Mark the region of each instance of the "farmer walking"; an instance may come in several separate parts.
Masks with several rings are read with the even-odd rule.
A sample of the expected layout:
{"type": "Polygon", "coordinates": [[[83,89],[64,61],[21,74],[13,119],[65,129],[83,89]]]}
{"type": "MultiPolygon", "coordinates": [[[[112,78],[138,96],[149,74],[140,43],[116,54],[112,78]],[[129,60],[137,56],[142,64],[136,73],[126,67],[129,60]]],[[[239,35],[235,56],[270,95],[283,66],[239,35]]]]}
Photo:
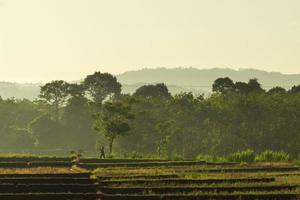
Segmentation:
{"type": "Polygon", "coordinates": [[[100,149],[100,159],[105,159],[105,150],[103,146],[101,146],[100,149]]]}

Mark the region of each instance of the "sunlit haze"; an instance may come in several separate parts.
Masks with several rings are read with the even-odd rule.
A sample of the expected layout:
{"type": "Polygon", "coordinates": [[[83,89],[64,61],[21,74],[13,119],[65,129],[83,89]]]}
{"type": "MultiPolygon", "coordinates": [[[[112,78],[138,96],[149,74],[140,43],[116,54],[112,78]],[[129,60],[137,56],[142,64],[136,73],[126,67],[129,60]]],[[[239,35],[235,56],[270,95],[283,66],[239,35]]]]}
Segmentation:
{"type": "Polygon", "coordinates": [[[0,81],[33,82],[43,82],[54,79],[77,80],[95,71],[109,72],[114,74],[118,74],[130,70],[158,67],[185,67],[208,68],[218,67],[239,68],[254,68],[269,71],[279,71],[283,73],[300,73],[300,0],[295,0],[0,0],[0,81]]]}

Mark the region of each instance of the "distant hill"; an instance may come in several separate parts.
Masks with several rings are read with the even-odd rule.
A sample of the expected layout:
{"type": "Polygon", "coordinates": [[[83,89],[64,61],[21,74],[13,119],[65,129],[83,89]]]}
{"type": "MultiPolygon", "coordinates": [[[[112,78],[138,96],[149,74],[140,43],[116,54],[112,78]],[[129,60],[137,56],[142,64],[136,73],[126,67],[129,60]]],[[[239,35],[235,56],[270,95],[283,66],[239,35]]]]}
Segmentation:
{"type": "Polygon", "coordinates": [[[237,70],[217,68],[211,69],[181,68],[169,69],[163,68],[158,68],[154,69],[144,69],[136,71],[132,71],[126,72],[117,76],[119,81],[124,84],[132,84],[142,82],[148,83],[163,82],[169,85],[174,85],[186,88],[193,90],[200,90],[209,91],[211,90],[211,86],[215,79],[222,77],[229,77],[235,81],[247,81],[251,78],[257,78],[264,88],[268,89],[274,86],[281,86],[287,88],[300,84],[300,74],[289,75],[287,74],[282,74],[278,72],[268,72],[260,70],[250,69],[241,69],[237,70]]]}
{"type": "MultiPolygon", "coordinates": [[[[134,71],[129,71],[117,76],[118,81],[122,83],[122,87],[123,93],[132,93],[139,87],[146,84],[159,83],[166,83],[171,93],[174,94],[182,92],[193,92],[194,94],[209,93],[211,90],[211,86],[215,79],[222,77],[229,77],[235,81],[247,81],[251,78],[257,78],[264,88],[268,89],[275,86],[281,86],[288,89],[295,85],[300,85],[300,74],[296,74],[290,75],[277,72],[269,72],[253,69],[242,69],[238,70],[217,68],[211,69],[181,68],[168,69],[164,68],[157,68],[155,69],[145,69],[134,71]]],[[[25,84],[4,82],[0,82],[0,96],[3,98],[9,98],[14,97],[19,99],[26,98],[32,100],[37,98],[41,84],[25,84]]]]}
{"type": "Polygon", "coordinates": [[[26,84],[16,83],[4,82],[0,82],[0,96],[4,99],[11,98],[13,97],[17,99],[24,99],[24,98],[28,99],[33,100],[37,98],[40,90],[40,85],[42,84],[26,84]]]}

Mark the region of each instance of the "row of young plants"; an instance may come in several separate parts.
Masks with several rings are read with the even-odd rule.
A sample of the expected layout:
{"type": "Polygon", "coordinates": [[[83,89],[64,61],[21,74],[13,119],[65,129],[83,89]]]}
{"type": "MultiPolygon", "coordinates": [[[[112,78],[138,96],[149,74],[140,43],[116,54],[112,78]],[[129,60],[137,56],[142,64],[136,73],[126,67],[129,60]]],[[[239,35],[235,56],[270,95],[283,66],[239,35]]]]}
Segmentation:
{"type": "Polygon", "coordinates": [[[239,151],[232,153],[227,156],[218,156],[206,155],[202,154],[198,155],[196,159],[199,161],[214,162],[284,162],[291,161],[292,157],[287,153],[283,151],[278,151],[266,150],[260,153],[256,153],[255,151],[250,149],[246,149],[246,150],[239,151]]]}

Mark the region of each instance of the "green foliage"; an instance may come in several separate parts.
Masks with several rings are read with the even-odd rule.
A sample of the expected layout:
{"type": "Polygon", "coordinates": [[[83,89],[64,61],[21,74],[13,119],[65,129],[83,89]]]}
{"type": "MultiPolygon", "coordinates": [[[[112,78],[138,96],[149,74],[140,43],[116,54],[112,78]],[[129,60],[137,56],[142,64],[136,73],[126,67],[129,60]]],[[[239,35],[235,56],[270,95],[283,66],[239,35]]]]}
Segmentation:
{"type": "Polygon", "coordinates": [[[179,161],[183,161],[186,159],[183,157],[184,156],[176,153],[172,155],[168,158],[168,160],[179,161]]]}
{"type": "Polygon", "coordinates": [[[261,85],[255,77],[254,79],[250,79],[248,82],[248,93],[251,92],[264,92],[264,91],[261,86],[261,85]]]}
{"type": "Polygon", "coordinates": [[[161,138],[157,143],[157,155],[158,153],[159,157],[166,158],[168,157],[168,148],[167,150],[168,146],[167,148],[168,144],[168,138],[161,138]]]}
{"type": "Polygon", "coordinates": [[[92,125],[93,127],[93,121],[92,116],[88,102],[88,101],[85,97],[78,95],[80,96],[75,96],[69,99],[66,106],[65,106],[61,121],[66,131],[64,135],[67,141],[66,147],[70,149],[78,149],[93,150],[96,144],[97,132],[93,130],[92,125]]]}
{"type": "Polygon", "coordinates": [[[158,98],[167,99],[171,98],[171,94],[170,94],[166,85],[162,83],[154,85],[146,85],[142,86],[135,91],[134,96],[137,96],[147,98],[158,98]]]}
{"type": "Polygon", "coordinates": [[[300,85],[296,86],[293,86],[289,91],[290,93],[295,94],[300,93],[300,85]]]}
{"type": "Polygon", "coordinates": [[[34,147],[34,139],[27,129],[27,124],[31,122],[35,118],[40,115],[36,105],[28,100],[22,100],[8,99],[4,100],[0,98],[0,148],[1,152],[22,152],[30,150],[34,147]]]}
{"type": "Polygon", "coordinates": [[[235,89],[235,85],[234,83],[230,78],[226,77],[224,78],[219,78],[215,80],[212,86],[212,91],[215,92],[223,93],[224,94],[229,92],[233,92],[235,89]]]}
{"type": "Polygon", "coordinates": [[[80,150],[76,151],[72,151],[70,152],[71,162],[75,165],[79,164],[81,159],[83,158],[84,151],[83,150],[80,150]]]}
{"type": "Polygon", "coordinates": [[[130,129],[129,120],[133,118],[133,116],[130,112],[130,107],[129,105],[122,102],[116,101],[112,102],[105,102],[105,103],[102,107],[102,111],[95,115],[95,130],[99,131],[100,133],[104,133],[105,137],[108,139],[109,147],[109,154],[113,153],[112,152],[112,146],[115,139],[119,136],[124,135],[129,132],[130,129]]]}
{"type": "Polygon", "coordinates": [[[41,116],[40,116],[35,119],[29,124],[29,128],[30,132],[35,139],[36,141],[35,143],[36,147],[41,148],[51,148],[55,149],[56,148],[60,148],[65,146],[65,141],[66,139],[64,134],[65,130],[63,126],[59,122],[52,120],[50,116],[46,114],[41,116]]]}
{"type": "Polygon", "coordinates": [[[267,93],[272,95],[276,94],[280,94],[285,93],[287,92],[285,88],[279,87],[274,87],[270,89],[270,91],[269,89],[267,93]]]}
{"type": "Polygon", "coordinates": [[[300,128],[299,124],[300,116],[300,99],[299,86],[295,86],[287,92],[283,88],[275,87],[266,92],[262,89],[260,84],[256,79],[252,79],[247,82],[234,82],[229,78],[221,78],[216,80],[213,87],[215,92],[209,96],[200,95],[196,96],[191,93],[182,93],[172,96],[164,84],[149,85],[140,87],[133,95],[127,94],[121,94],[121,86],[113,75],[97,72],[86,77],[82,84],[70,84],[63,81],[53,81],[42,86],[40,99],[36,101],[9,99],[0,99],[0,151],[5,152],[14,150],[18,152],[57,151],[69,152],[69,149],[83,149],[88,153],[94,153],[97,139],[100,146],[108,145],[110,153],[114,144],[114,153],[119,156],[127,152],[137,152],[137,157],[149,155],[172,159],[194,159],[200,154],[199,159],[213,161],[220,159],[204,155],[230,155],[230,160],[240,162],[253,162],[253,154],[249,151],[237,152],[241,149],[252,149],[256,152],[263,152],[266,148],[275,151],[281,150],[289,154],[277,153],[277,158],[269,158],[267,153],[260,155],[262,160],[289,160],[285,157],[297,159],[300,147],[300,128]]]}
{"type": "Polygon", "coordinates": [[[85,91],[85,86],[81,84],[78,84],[74,83],[72,84],[68,84],[68,93],[73,97],[84,97],[85,91]]]}
{"type": "Polygon", "coordinates": [[[143,155],[135,151],[133,152],[132,152],[126,156],[130,159],[142,159],[143,157],[143,155]]]}
{"type": "Polygon", "coordinates": [[[254,162],[255,160],[255,154],[253,150],[249,149],[242,151],[238,151],[230,154],[228,157],[228,161],[233,162],[254,162]]]}
{"type": "Polygon", "coordinates": [[[199,154],[196,158],[197,161],[201,161],[214,163],[220,163],[227,162],[227,159],[225,157],[212,155],[204,154],[199,154]]]}
{"type": "Polygon", "coordinates": [[[95,72],[94,74],[90,75],[87,76],[84,80],[83,84],[89,95],[92,99],[95,104],[98,105],[102,104],[102,103],[107,97],[112,96],[116,96],[120,95],[121,91],[121,84],[117,81],[116,77],[115,77],[108,73],[95,72]]]}
{"type": "MultiPolygon", "coordinates": [[[[251,79],[246,83],[242,82],[238,82],[234,83],[230,78],[226,77],[224,78],[219,78],[215,80],[212,86],[212,91],[215,92],[223,94],[227,94],[232,92],[236,92],[242,94],[257,93],[264,92],[264,91],[261,86],[257,79],[251,79]]],[[[273,92],[274,92],[275,89],[274,89],[270,91],[273,92]]],[[[278,90],[277,88],[276,91],[278,90]]]]}
{"type": "Polygon", "coordinates": [[[31,134],[29,133],[27,129],[23,128],[19,128],[11,127],[7,129],[6,132],[1,135],[2,142],[1,146],[1,150],[4,151],[10,150],[12,152],[22,152],[27,151],[33,148],[34,147],[34,143],[35,141],[31,134]]]}
{"type": "Polygon", "coordinates": [[[272,162],[285,161],[289,161],[291,159],[290,156],[290,155],[283,151],[278,151],[266,150],[256,156],[255,159],[255,161],[260,162],[272,162]]]}
{"type": "Polygon", "coordinates": [[[53,107],[54,114],[54,118],[57,122],[59,118],[59,109],[63,104],[65,102],[68,95],[68,89],[69,85],[67,82],[60,80],[58,81],[53,81],[42,86],[41,88],[39,97],[44,100],[48,103],[53,107]]]}

